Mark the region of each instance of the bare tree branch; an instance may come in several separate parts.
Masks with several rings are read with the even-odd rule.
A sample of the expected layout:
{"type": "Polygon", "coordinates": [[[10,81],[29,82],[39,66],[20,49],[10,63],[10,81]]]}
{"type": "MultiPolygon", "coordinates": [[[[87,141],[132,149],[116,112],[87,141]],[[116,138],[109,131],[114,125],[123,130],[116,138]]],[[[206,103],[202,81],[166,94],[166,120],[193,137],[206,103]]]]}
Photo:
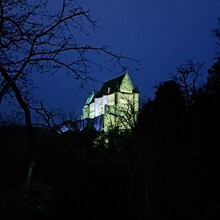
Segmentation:
{"type": "Polygon", "coordinates": [[[186,102],[187,105],[191,103],[193,99],[196,92],[198,78],[201,76],[201,72],[203,67],[205,63],[204,62],[200,63],[200,62],[195,63],[192,59],[188,59],[190,60],[186,60],[185,63],[182,64],[178,66],[177,65],[176,72],[177,73],[171,74],[171,78],[177,82],[181,87],[184,93],[186,102]]]}

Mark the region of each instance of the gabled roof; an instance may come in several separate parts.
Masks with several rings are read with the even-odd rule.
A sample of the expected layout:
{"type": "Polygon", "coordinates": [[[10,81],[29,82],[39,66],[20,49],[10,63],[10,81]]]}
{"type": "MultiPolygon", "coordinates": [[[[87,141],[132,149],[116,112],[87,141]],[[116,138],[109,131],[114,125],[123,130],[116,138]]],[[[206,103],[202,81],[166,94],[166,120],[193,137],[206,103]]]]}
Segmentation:
{"type": "MultiPolygon", "coordinates": [[[[86,105],[88,105],[93,102],[95,98],[99,98],[105,95],[111,94],[116,92],[120,92],[120,87],[125,76],[129,74],[127,73],[124,74],[111,80],[105,82],[99,91],[93,91],[93,93],[87,98],[85,106],[86,105]]],[[[139,92],[136,86],[133,90],[134,93],[139,93],[139,92]]]]}
{"type": "Polygon", "coordinates": [[[124,78],[126,74],[124,74],[118,77],[108,81],[104,83],[100,90],[96,95],[95,97],[103,97],[101,96],[106,95],[110,93],[118,92],[123,79],[124,78]]]}

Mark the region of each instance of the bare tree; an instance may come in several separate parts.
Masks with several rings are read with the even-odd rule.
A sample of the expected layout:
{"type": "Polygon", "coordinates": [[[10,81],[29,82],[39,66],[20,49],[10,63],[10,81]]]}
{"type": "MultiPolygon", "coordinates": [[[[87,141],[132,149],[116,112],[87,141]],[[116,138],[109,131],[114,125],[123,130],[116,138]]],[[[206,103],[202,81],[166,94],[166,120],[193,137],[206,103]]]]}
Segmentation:
{"type": "MultiPolygon", "coordinates": [[[[125,63],[132,60],[124,56],[111,52],[105,47],[93,46],[80,39],[85,39],[89,31],[97,27],[96,21],[92,19],[88,10],[84,10],[75,0],[65,0],[59,1],[60,5],[53,7],[54,1],[48,0],[37,0],[33,1],[27,0],[0,0],[0,103],[5,96],[9,95],[17,101],[20,107],[24,111],[26,126],[29,133],[30,144],[35,146],[31,112],[33,108],[47,120],[51,120],[51,116],[49,112],[45,110],[42,104],[37,107],[32,106],[32,101],[28,94],[31,92],[30,79],[30,75],[37,72],[54,74],[60,71],[72,74],[74,78],[82,81],[92,79],[92,75],[88,74],[97,67],[103,67],[92,57],[107,55],[114,65],[119,65],[123,70],[127,68],[125,63]]],[[[34,161],[30,166],[29,173],[31,177],[34,161]]]]}
{"type": "Polygon", "coordinates": [[[190,60],[186,60],[185,63],[181,64],[182,65],[177,66],[175,74],[171,74],[171,78],[178,83],[179,83],[182,89],[185,96],[185,100],[187,105],[191,103],[194,97],[196,91],[198,80],[198,79],[201,75],[201,71],[205,63],[196,62],[196,64],[191,58],[190,60]]]}
{"type": "Polygon", "coordinates": [[[133,94],[123,94],[122,92],[120,100],[121,103],[116,106],[106,106],[106,111],[107,118],[109,115],[109,120],[108,129],[113,129],[117,128],[120,130],[129,130],[135,127],[135,126],[137,122],[137,118],[139,111],[139,99],[135,99],[133,96],[133,94]]]}
{"type": "Polygon", "coordinates": [[[107,54],[113,62],[123,68],[127,68],[121,62],[125,57],[114,53],[108,50],[104,47],[96,47],[86,43],[83,44],[76,39],[78,34],[83,34],[87,35],[86,26],[91,25],[89,26],[96,29],[96,22],[91,17],[88,11],[83,9],[76,1],[70,0],[63,0],[59,10],[53,12],[49,10],[51,2],[47,0],[38,0],[33,4],[26,0],[20,0],[12,1],[0,0],[0,30],[1,34],[0,47],[1,64],[0,68],[1,74],[1,80],[0,101],[11,89],[15,95],[17,100],[24,111],[27,125],[31,124],[30,114],[27,108],[27,104],[28,100],[24,97],[23,84],[33,72],[55,73],[61,70],[73,74],[75,78],[82,81],[93,78],[87,73],[95,66],[102,66],[94,61],[90,56],[91,52],[98,54],[107,54]]]}

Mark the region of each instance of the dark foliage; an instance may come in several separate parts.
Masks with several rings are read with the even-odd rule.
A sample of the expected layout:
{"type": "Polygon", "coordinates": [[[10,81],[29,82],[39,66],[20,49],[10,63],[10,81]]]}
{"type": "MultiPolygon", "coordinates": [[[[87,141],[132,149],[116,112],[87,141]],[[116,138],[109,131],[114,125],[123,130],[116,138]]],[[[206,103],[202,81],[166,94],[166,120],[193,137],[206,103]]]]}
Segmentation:
{"type": "Polygon", "coordinates": [[[154,99],[147,102],[141,110],[137,125],[133,131],[123,132],[113,130],[107,134],[98,133],[88,128],[80,132],[68,132],[61,135],[56,135],[44,129],[35,129],[36,143],[38,155],[30,184],[25,188],[25,178],[32,152],[31,145],[28,145],[28,134],[26,128],[21,126],[0,126],[1,137],[0,158],[1,173],[0,198],[0,215],[5,218],[19,217],[35,219],[58,218],[58,219],[69,218],[83,219],[88,216],[95,219],[110,219],[117,218],[126,219],[217,219],[219,215],[219,180],[218,176],[219,160],[218,156],[219,138],[218,130],[219,122],[219,58],[210,69],[206,84],[201,88],[197,90],[193,102],[187,106],[179,84],[172,80],[160,84],[157,88],[154,99]]]}

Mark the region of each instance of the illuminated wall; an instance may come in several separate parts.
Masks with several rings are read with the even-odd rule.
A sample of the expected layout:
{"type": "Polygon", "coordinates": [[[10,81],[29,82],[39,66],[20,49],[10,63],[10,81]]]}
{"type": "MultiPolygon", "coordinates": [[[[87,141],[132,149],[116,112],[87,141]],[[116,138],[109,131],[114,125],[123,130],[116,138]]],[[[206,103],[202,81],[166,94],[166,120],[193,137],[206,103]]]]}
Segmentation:
{"type": "Polygon", "coordinates": [[[125,74],[121,76],[110,81],[105,83],[101,89],[101,93],[94,93],[90,96],[89,96],[83,109],[82,119],[94,119],[94,127],[98,128],[101,130],[107,131],[116,127],[120,129],[129,129],[134,126],[135,122],[136,122],[137,116],[139,109],[139,92],[135,90],[128,74],[125,74]],[[96,123],[102,123],[99,125],[96,123]],[[98,121],[103,120],[100,122],[98,121]],[[99,120],[96,119],[99,118],[99,120]]]}

